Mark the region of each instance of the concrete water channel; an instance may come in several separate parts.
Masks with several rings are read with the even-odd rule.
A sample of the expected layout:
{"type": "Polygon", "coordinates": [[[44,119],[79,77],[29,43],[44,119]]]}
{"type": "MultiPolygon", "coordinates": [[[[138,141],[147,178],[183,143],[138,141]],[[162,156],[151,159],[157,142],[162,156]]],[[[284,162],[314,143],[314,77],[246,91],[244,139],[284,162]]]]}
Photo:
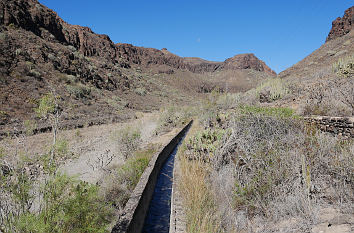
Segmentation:
{"type": "Polygon", "coordinates": [[[153,196],[150,202],[149,209],[146,217],[144,222],[143,233],[168,233],[170,228],[171,202],[172,189],[173,179],[173,173],[175,157],[179,147],[184,138],[184,136],[169,156],[167,160],[163,166],[158,177],[153,196]]]}
{"type": "Polygon", "coordinates": [[[180,146],[184,138],[192,123],[192,121],[187,125],[158,153],[154,155],[127,203],[122,214],[121,214],[117,223],[112,230],[112,233],[134,232],[135,233],[168,233],[170,229],[171,200],[173,181],[173,174],[175,157],[180,146]]]}

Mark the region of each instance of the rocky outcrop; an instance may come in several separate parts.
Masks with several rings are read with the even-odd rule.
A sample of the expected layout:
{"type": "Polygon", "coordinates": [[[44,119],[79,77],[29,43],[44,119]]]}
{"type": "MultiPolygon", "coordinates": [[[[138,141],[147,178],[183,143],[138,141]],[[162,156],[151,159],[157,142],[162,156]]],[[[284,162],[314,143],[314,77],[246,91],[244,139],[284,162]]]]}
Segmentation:
{"type": "Polygon", "coordinates": [[[276,73],[267,66],[264,62],[260,60],[252,53],[247,53],[249,54],[240,54],[228,59],[224,62],[222,67],[228,69],[252,69],[258,71],[265,72],[269,74],[275,75],[276,73]]]}
{"type": "Polygon", "coordinates": [[[326,42],[330,40],[332,40],[342,36],[348,33],[353,29],[354,25],[354,6],[351,7],[345,11],[345,13],[343,17],[339,17],[335,20],[332,23],[332,27],[326,40],[326,42]]]}

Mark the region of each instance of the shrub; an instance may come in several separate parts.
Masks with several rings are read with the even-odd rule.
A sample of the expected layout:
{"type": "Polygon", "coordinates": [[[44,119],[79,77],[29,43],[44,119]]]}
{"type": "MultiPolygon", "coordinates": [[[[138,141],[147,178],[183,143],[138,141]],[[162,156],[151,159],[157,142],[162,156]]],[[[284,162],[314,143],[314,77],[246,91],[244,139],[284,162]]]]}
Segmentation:
{"type": "Polygon", "coordinates": [[[57,156],[60,156],[57,158],[63,158],[63,157],[68,155],[69,154],[68,141],[65,139],[58,139],[54,145],[52,146],[54,147],[53,149],[55,152],[57,156]]]}
{"type": "MultiPolygon", "coordinates": [[[[353,189],[349,188],[354,178],[352,171],[354,164],[353,154],[354,150],[354,140],[342,141],[337,138],[318,131],[311,126],[305,125],[301,118],[297,117],[290,108],[267,108],[243,105],[227,118],[225,124],[212,124],[204,129],[199,129],[186,139],[183,148],[183,156],[190,167],[194,163],[201,167],[208,173],[203,182],[196,179],[197,174],[182,169],[182,176],[186,176],[182,182],[181,186],[190,185],[187,190],[193,190],[198,187],[199,183],[204,183],[210,189],[217,209],[221,227],[227,232],[247,230],[256,227],[265,231],[271,224],[285,218],[298,218],[307,223],[311,223],[317,217],[316,206],[318,202],[330,204],[344,211],[350,211],[353,207],[352,201],[354,197],[353,189]],[[252,226],[247,224],[252,221],[252,226]]],[[[186,192],[187,199],[186,203],[196,201],[196,197],[192,197],[186,192]]],[[[199,189],[205,199],[210,195],[199,189]]],[[[186,206],[187,212],[192,211],[192,207],[186,206]]],[[[193,221],[187,214],[188,221],[193,221]]],[[[203,213],[209,213],[204,208],[203,213]]],[[[201,217],[201,213],[194,215],[201,217]]],[[[196,212],[204,207],[199,207],[196,212]]],[[[193,225],[201,225],[194,222],[193,225]]],[[[194,167],[194,171],[199,169],[194,167]]]]}
{"type": "Polygon", "coordinates": [[[144,87],[140,87],[135,89],[134,88],[134,92],[139,95],[141,96],[145,96],[147,93],[146,89],[144,87]]]}
{"type": "Polygon", "coordinates": [[[175,127],[179,127],[184,126],[187,122],[191,120],[192,116],[194,113],[192,108],[188,107],[178,107],[170,106],[162,111],[158,121],[158,125],[156,131],[157,133],[160,132],[166,131],[175,127]]]}
{"type": "Polygon", "coordinates": [[[66,90],[68,91],[70,95],[72,95],[76,98],[81,99],[89,97],[91,93],[91,89],[88,87],[82,84],[79,84],[75,85],[68,85],[66,86],[66,90]]]}
{"type": "Polygon", "coordinates": [[[118,110],[122,110],[127,106],[128,102],[125,100],[117,96],[112,96],[111,98],[107,99],[106,100],[107,104],[108,104],[113,108],[118,111],[118,110]]]}
{"type": "MultiPolygon", "coordinates": [[[[107,227],[111,222],[113,215],[111,207],[111,203],[106,202],[98,195],[98,186],[79,181],[74,178],[58,173],[59,161],[59,156],[51,157],[50,153],[41,156],[35,160],[28,159],[19,161],[16,166],[12,165],[0,164],[1,170],[7,172],[0,172],[0,224],[2,232],[37,232],[41,233],[52,232],[107,232],[107,227]],[[36,179],[37,176],[39,171],[41,174],[41,179],[36,179]],[[44,169],[40,171],[32,169],[38,169],[39,167],[44,169]],[[33,167],[34,162],[40,166],[33,167]]],[[[65,141],[58,140],[56,146],[55,153],[67,153],[66,145],[65,141]]]]}
{"type": "Polygon", "coordinates": [[[210,162],[211,159],[213,159],[214,154],[217,149],[218,149],[220,145],[219,145],[222,139],[227,132],[226,130],[222,129],[212,129],[208,128],[208,129],[201,131],[196,132],[196,133],[187,140],[185,144],[188,150],[193,152],[191,157],[190,155],[190,159],[194,159],[201,160],[205,162],[210,162]]]}
{"type": "Polygon", "coordinates": [[[5,111],[0,111],[0,121],[4,121],[8,118],[9,114],[5,111]]]}
{"type": "Polygon", "coordinates": [[[238,107],[240,100],[241,97],[239,93],[233,94],[235,93],[222,93],[224,94],[220,94],[216,101],[216,105],[217,105],[219,109],[223,109],[225,110],[234,108],[238,107]]]}
{"type": "Polygon", "coordinates": [[[122,129],[119,130],[113,133],[112,138],[113,136],[113,140],[117,140],[118,144],[119,142],[120,151],[126,160],[128,158],[136,151],[141,140],[141,132],[139,128],[137,127],[133,127],[128,125],[122,129]]]}
{"type": "MultiPolygon", "coordinates": [[[[230,167],[234,174],[229,174],[227,180],[221,179],[214,179],[214,182],[225,182],[233,180],[234,185],[232,194],[228,192],[228,197],[233,200],[233,207],[223,206],[228,210],[220,210],[226,213],[232,213],[224,218],[230,218],[229,223],[233,219],[237,219],[240,214],[245,211],[249,220],[256,216],[264,216],[269,220],[277,220],[286,216],[299,217],[306,219],[314,218],[313,203],[325,196],[330,202],[345,206],[350,204],[354,194],[347,186],[353,179],[351,172],[354,162],[353,157],[348,155],[354,150],[353,143],[342,143],[339,139],[313,130],[305,127],[300,119],[289,118],[271,114],[263,114],[264,109],[259,113],[253,111],[249,113],[236,114],[226,127],[230,129],[231,134],[225,134],[215,153],[214,167],[217,178],[226,167],[230,167]],[[336,192],[326,192],[328,185],[337,190],[336,192]]],[[[223,196],[228,187],[224,183],[214,184],[219,188],[215,190],[217,196],[223,196]]],[[[237,221],[234,227],[243,225],[237,221]]]]}
{"type": "Polygon", "coordinates": [[[30,70],[28,74],[28,75],[37,78],[35,79],[40,79],[42,75],[38,70],[34,69],[30,69],[30,70]]]}
{"type": "Polygon", "coordinates": [[[0,147],[0,158],[1,160],[4,156],[5,158],[5,149],[2,147],[0,147]]]}

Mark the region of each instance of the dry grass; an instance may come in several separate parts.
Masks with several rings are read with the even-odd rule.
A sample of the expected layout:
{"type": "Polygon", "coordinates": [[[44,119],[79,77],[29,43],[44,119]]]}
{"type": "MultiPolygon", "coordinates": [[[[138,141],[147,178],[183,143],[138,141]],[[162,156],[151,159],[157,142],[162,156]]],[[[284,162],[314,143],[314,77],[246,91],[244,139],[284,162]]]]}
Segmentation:
{"type": "MultiPolygon", "coordinates": [[[[185,143],[178,152],[178,157],[181,163],[181,180],[178,186],[182,194],[186,212],[187,224],[187,231],[190,233],[211,233],[222,232],[220,221],[218,217],[216,205],[211,187],[208,181],[210,172],[210,168],[207,164],[200,161],[190,161],[185,155],[185,143]]],[[[190,133],[191,135],[195,129],[194,125],[190,133]]]]}

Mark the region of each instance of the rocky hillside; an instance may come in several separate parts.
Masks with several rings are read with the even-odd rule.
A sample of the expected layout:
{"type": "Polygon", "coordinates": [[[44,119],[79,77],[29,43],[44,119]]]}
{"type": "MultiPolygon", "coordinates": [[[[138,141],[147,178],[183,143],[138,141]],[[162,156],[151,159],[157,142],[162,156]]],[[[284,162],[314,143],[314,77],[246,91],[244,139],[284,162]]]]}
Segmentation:
{"type": "Polygon", "coordinates": [[[285,80],[289,84],[292,94],[289,99],[284,101],[284,105],[291,105],[295,108],[306,108],[300,112],[318,115],[351,115],[351,105],[354,106],[354,99],[350,100],[349,96],[354,96],[353,70],[354,56],[354,32],[353,28],[354,6],[345,11],[344,16],[333,21],[331,29],[325,43],[319,48],[305,58],[286,70],[280,73],[279,77],[285,80]],[[338,71],[344,68],[348,70],[345,71],[347,78],[342,79],[338,71]],[[315,106],[310,107],[310,105],[319,105],[315,106]],[[320,108],[318,106],[325,106],[320,108]]]}
{"type": "Polygon", "coordinates": [[[138,47],[129,44],[113,43],[107,35],[96,34],[89,28],[76,25],[71,25],[62,20],[56,13],[35,0],[0,0],[0,119],[0,134],[17,131],[23,128],[23,122],[27,120],[34,121],[39,128],[47,127],[35,114],[33,109],[37,104],[38,99],[46,93],[51,92],[60,97],[63,110],[62,123],[67,128],[123,120],[130,117],[137,111],[150,111],[171,103],[184,103],[203,98],[203,94],[210,91],[216,87],[233,91],[243,91],[255,86],[258,81],[275,74],[267,65],[252,54],[246,54],[238,55],[223,62],[212,62],[199,59],[183,58],[171,53],[166,49],[158,49],[138,47]]]}

